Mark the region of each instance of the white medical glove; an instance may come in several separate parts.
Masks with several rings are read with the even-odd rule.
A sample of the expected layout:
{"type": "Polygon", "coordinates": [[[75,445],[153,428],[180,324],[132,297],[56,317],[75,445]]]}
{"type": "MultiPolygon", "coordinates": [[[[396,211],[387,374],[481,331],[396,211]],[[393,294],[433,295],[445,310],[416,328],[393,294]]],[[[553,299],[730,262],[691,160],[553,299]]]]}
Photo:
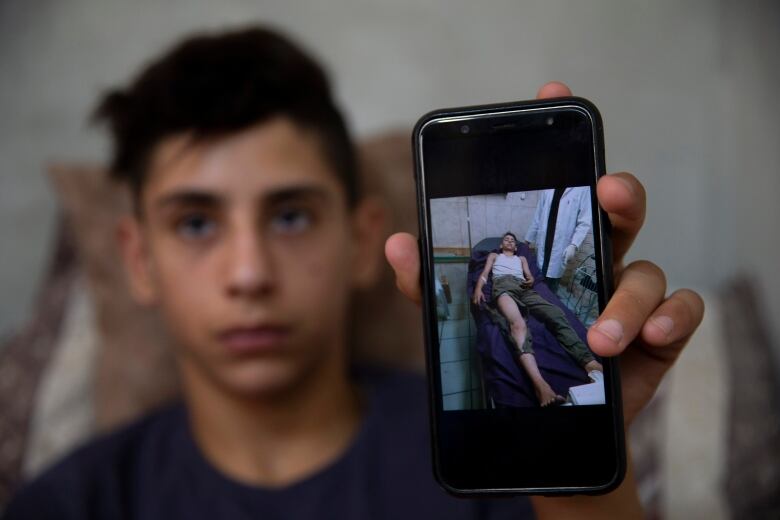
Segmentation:
{"type": "Polygon", "coordinates": [[[564,265],[568,265],[574,258],[577,249],[575,245],[571,244],[565,249],[564,254],[564,262],[563,260],[564,265]]]}

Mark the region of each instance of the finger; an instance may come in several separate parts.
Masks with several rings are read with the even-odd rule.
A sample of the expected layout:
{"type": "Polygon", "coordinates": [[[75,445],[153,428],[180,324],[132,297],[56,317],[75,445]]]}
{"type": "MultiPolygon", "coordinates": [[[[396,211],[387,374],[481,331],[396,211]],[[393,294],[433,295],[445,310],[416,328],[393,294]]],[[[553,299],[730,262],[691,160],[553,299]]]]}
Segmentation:
{"type": "Polygon", "coordinates": [[[419,285],[420,267],[420,261],[417,241],[410,233],[396,233],[388,238],[385,245],[385,254],[388,261],[395,273],[397,287],[406,297],[416,303],[421,302],[421,290],[419,285]]]}
{"type": "Polygon", "coordinates": [[[663,271],[652,263],[645,261],[637,261],[626,267],[614,294],[604,311],[596,322],[588,331],[588,342],[595,353],[604,356],[613,356],[622,352],[625,348],[640,332],[645,322],[664,299],[666,288],[666,280],[663,271]]]}
{"type": "Polygon", "coordinates": [[[684,289],[675,292],[658,307],[644,325],[638,340],[620,356],[621,377],[628,384],[623,385],[624,416],[628,425],[644,405],[653,395],[662,379],[686,345],[703,317],[704,303],[700,296],[692,291],[684,289]]]}
{"type": "Polygon", "coordinates": [[[665,347],[676,343],[690,336],[698,326],[703,318],[704,306],[702,298],[696,292],[686,289],[682,289],[675,292],[657,308],[643,326],[641,336],[645,344],[652,347],[665,347]]]}
{"type": "Polygon", "coordinates": [[[646,209],[646,195],[644,187],[634,176],[628,173],[618,173],[602,177],[597,184],[597,194],[600,205],[608,214],[612,227],[611,233],[614,265],[619,265],[639,232],[644,222],[646,209]]]}
{"type": "Polygon", "coordinates": [[[541,99],[571,96],[572,93],[568,86],[561,82],[553,81],[547,83],[540,88],[537,93],[537,98],[541,99]]]}

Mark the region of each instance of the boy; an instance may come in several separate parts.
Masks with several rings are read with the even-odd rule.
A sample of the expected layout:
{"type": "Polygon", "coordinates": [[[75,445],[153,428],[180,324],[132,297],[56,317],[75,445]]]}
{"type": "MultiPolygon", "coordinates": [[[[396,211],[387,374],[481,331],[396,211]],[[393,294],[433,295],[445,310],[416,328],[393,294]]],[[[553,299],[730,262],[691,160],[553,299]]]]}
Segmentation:
{"type": "MultiPolygon", "coordinates": [[[[188,518],[523,518],[530,514],[528,501],[460,501],[447,496],[431,480],[423,383],[414,376],[350,370],[345,336],[347,307],[352,289],[368,282],[372,261],[363,254],[377,234],[357,186],[353,150],[343,120],[333,103],[324,73],[310,58],[284,38],[262,28],[191,38],[151,65],[126,89],[110,93],[98,107],[97,118],[108,122],[114,137],[113,171],[132,188],[136,210],[123,221],[119,234],[123,255],[136,299],[159,308],[175,343],[184,401],[79,450],[20,492],[7,511],[7,518],[188,518]]],[[[681,298],[663,300],[664,284],[661,270],[645,268],[650,274],[637,287],[648,307],[633,302],[614,311],[605,328],[615,336],[615,322],[624,324],[625,334],[612,343],[600,338],[601,354],[618,354],[655,309],[677,324],[661,339],[654,330],[642,334],[656,345],[673,344],[668,361],[658,365],[659,353],[653,352],[652,370],[628,370],[627,418],[640,408],[697,323],[695,301],[690,314],[680,310],[681,298]]],[[[606,497],[535,501],[536,513],[585,518],[603,517],[606,511],[620,518],[641,514],[630,476],[620,490],[606,497]]],[[[615,212],[617,234],[627,246],[644,212],[640,185],[628,177],[607,184],[606,208],[615,212]]],[[[419,299],[419,260],[412,236],[400,234],[385,245],[402,291],[413,300],[419,299]]],[[[553,85],[543,93],[548,96],[565,87],[553,85]]],[[[622,277],[633,280],[630,266],[622,277]]]]}
{"type": "Polygon", "coordinates": [[[564,313],[556,306],[548,302],[532,289],[534,280],[525,257],[517,255],[517,238],[512,232],[506,232],[502,238],[500,253],[491,252],[488,256],[483,270],[475,286],[472,301],[478,307],[484,300],[483,288],[488,280],[488,275],[492,273],[492,300],[498,309],[496,320],[512,339],[519,354],[520,362],[531,380],[540,405],[544,407],[565,402],[564,398],[556,393],[544,379],[535,360],[531,337],[528,333],[523,313],[532,315],[544,324],[556,339],[583,368],[589,375],[594,371],[602,372],[603,367],[593,356],[585,345],[569,324],[564,313]]]}

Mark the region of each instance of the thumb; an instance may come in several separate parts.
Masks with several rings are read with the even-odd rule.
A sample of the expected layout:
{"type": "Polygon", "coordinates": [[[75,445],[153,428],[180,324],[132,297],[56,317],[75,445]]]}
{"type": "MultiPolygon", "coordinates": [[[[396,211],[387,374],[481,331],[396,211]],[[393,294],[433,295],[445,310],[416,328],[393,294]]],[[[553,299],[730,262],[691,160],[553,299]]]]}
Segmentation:
{"type": "Polygon", "coordinates": [[[385,243],[385,254],[388,261],[395,273],[397,287],[404,295],[412,301],[419,304],[421,300],[421,292],[419,280],[420,274],[420,260],[417,240],[410,233],[397,233],[390,236],[385,243]]]}

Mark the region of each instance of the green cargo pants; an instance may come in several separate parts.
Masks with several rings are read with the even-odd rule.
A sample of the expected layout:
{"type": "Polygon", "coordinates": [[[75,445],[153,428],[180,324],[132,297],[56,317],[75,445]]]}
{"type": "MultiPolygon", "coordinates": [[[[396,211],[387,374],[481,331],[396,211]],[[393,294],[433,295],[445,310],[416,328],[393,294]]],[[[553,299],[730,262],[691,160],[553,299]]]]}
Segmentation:
{"type": "Polygon", "coordinates": [[[533,353],[532,338],[529,330],[522,346],[518,346],[511,334],[508,320],[501,313],[497,306],[498,298],[503,294],[509,295],[516,303],[523,317],[531,316],[540,321],[552,334],[558,342],[576,361],[579,365],[583,366],[594,359],[592,353],[569,324],[563,311],[558,307],[548,302],[532,289],[523,288],[519,279],[512,276],[500,276],[493,279],[492,297],[495,307],[489,307],[493,321],[498,324],[504,334],[518,349],[522,353],[533,353]]]}

